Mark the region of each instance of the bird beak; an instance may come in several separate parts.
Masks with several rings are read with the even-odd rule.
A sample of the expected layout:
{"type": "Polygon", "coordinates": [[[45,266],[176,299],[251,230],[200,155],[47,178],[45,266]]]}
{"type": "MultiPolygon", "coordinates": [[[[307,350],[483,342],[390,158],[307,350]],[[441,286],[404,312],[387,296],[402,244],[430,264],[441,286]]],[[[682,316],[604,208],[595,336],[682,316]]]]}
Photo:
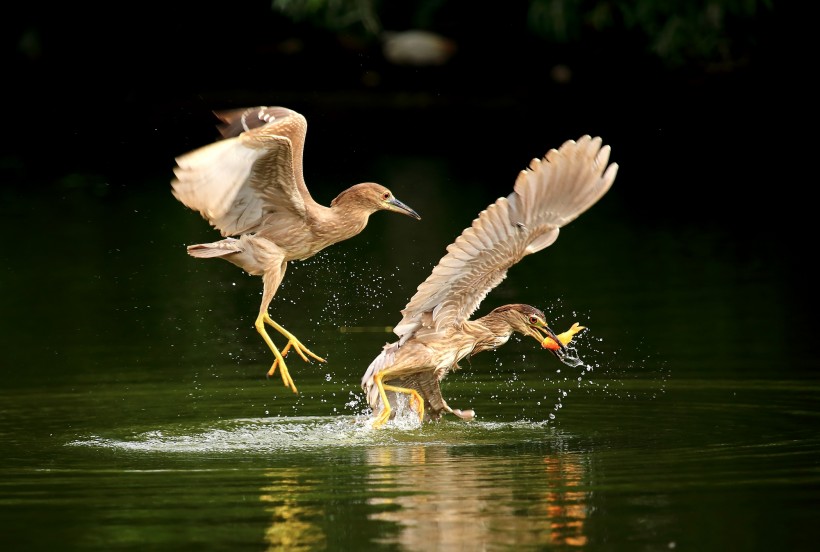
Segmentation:
{"type": "Polygon", "coordinates": [[[414,218],[418,220],[422,220],[419,214],[411,208],[399,200],[391,196],[391,198],[385,202],[387,206],[387,209],[393,211],[405,214],[414,218]]]}
{"type": "Polygon", "coordinates": [[[533,335],[543,347],[547,348],[559,357],[567,352],[567,347],[548,326],[544,325],[545,326],[530,326],[534,330],[533,335]],[[545,344],[547,337],[553,342],[548,344],[550,345],[545,344]]]}

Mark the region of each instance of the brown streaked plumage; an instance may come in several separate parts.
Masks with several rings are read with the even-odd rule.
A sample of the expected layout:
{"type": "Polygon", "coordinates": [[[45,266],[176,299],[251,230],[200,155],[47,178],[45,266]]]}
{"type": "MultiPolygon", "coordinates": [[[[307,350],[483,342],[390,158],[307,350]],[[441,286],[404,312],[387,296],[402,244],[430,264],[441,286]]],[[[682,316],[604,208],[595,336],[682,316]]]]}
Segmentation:
{"type": "Polygon", "coordinates": [[[384,186],[368,182],[355,185],[342,192],[326,207],[313,200],[305,184],[302,164],[307,122],[301,114],[287,108],[262,106],[214,113],[224,124],[219,127],[223,139],[176,158],[175,178],[172,182],[172,194],[186,206],[197,211],[226,238],[215,242],[187,246],[188,254],[200,258],[222,258],[263,279],[263,295],[255,327],[276,357],[267,375],[273,375],[278,366],[285,386],[298,392],[284,360],[291,347],[307,362],[309,357],[325,362],[269,316],[268,307],[284,277],[288,261],[307,259],[330,245],[355,236],[365,228],[370,215],[379,210],[393,211],[421,219],[415,211],[397,199],[384,186]],[[289,340],[281,352],[266,332],[267,323],[289,340]]]}
{"type": "Polygon", "coordinates": [[[385,345],[381,353],[372,361],[362,379],[362,385],[375,418],[374,427],[382,426],[390,419],[399,393],[408,395],[421,420],[440,417],[445,411],[470,420],[475,413],[450,408],[441,395],[440,382],[463,358],[504,345],[515,331],[533,337],[543,344],[545,336],[562,345],[556,353],[561,358],[566,352],[565,346],[582,327],[576,325],[558,337],[553,333],[540,310],[528,305],[516,304],[502,306],[475,320],[469,319],[489,292],[505,278],[508,270],[525,256],[542,250],[555,242],[561,228],[587,210],[607,192],[615,180],[618,164],[607,165],[611,149],[597,137],[583,136],[577,141],[567,141],[557,150],[549,150],[543,159],[535,159],[519,174],[512,193],[489,205],[453,243],[402,311],[403,318],[394,329],[399,341],[385,345]]]}

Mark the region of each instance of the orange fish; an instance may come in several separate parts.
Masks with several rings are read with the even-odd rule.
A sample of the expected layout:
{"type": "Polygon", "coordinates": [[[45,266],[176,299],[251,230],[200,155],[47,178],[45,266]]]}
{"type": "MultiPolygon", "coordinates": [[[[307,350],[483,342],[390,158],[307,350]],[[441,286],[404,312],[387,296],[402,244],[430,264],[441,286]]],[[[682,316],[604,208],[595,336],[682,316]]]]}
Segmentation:
{"type": "MultiPolygon", "coordinates": [[[[576,321],[570,329],[556,336],[564,346],[570,343],[575,335],[587,327],[580,326],[576,321]]],[[[550,337],[545,337],[541,344],[543,348],[556,351],[560,348],[558,343],[550,337]]]]}

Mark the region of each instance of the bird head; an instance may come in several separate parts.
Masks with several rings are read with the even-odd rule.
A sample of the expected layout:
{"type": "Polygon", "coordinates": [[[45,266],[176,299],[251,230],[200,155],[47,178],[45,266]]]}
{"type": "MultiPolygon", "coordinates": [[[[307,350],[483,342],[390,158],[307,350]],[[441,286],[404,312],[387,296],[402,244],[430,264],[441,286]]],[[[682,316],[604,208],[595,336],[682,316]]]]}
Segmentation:
{"type": "Polygon", "coordinates": [[[412,217],[418,220],[422,219],[417,212],[396,198],[388,188],[378,184],[369,182],[355,185],[341,193],[331,204],[332,205],[339,203],[357,203],[360,207],[374,212],[378,210],[386,210],[401,213],[412,217]]]}
{"type": "MultiPolygon", "coordinates": [[[[550,328],[547,323],[543,312],[536,308],[525,304],[513,304],[498,308],[496,311],[502,311],[502,309],[507,312],[507,319],[513,330],[525,335],[530,336],[537,340],[542,345],[547,337],[558,344],[557,350],[565,353],[566,347],[562,342],[550,328]]],[[[552,352],[559,354],[555,351],[552,352]]]]}

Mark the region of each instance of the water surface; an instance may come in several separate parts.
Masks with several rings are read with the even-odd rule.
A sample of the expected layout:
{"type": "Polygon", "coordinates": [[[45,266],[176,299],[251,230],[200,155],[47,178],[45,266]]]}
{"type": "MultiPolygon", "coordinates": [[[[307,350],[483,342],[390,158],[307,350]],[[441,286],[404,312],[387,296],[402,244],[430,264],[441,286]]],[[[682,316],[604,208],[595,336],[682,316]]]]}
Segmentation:
{"type": "MultiPolygon", "coordinates": [[[[635,177],[623,171],[609,195],[565,229],[554,246],[521,262],[482,304],[479,315],[507,302],[526,302],[544,309],[557,332],[577,321],[588,327],[576,345],[586,365],[566,367],[532,341],[515,338],[501,349],[477,356],[447,378],[441,388],[451,406],[476,409],[476,420],[467,424],[451,416],[421,427],[407,411],[382,430],[372,430],[359,384],[360,376],[387,340],[403,306],[456,235],[499,194],[480,185],[465,195],[453,182],[482,181],[455,160],[378,155],[362,172],[389,183],[395,194],[422,214],[423,221],[377,213],[363,234],[291,268],[270,312],[329,362],[322,364],[287,358],[300,395],[291,394],[277,377],[264,377],[273,357],[253,328],[262,284],[226,262],[190,259],[184,245],[217,238],[205,222],[172,199],[166,174],[130,181],[83,175],[48,183],[48,196],[28,190],[23,182],[4,188],[0,213],[22,231],[0,266],[4,380],[0,395],[0,513],[5,543],[26,550],[206,549],[229,550],[539,550],[552,549],[657,550],[810,550],[815,539],[820,485],[816,362],[805,321],[799,266],[777,247],[779,235],[742,240],[734,227],[649,216],[620,191],[635,177]],[[24,224],[33,211],[42,224],[24,224]]],[[[339,175],[313,173],[318,201],[330,203],[339,175]]]]}

